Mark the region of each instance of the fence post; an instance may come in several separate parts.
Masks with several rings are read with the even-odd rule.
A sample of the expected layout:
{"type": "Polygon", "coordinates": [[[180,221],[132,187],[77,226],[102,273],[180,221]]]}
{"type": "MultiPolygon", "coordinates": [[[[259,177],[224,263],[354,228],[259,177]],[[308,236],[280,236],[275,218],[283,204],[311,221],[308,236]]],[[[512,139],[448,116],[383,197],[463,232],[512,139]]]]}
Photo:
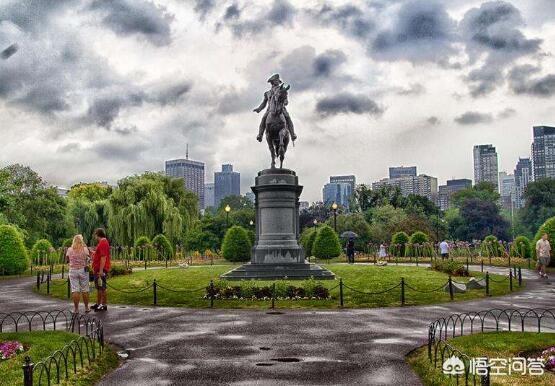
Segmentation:
{"type": "Polygon", "coordinates": [[[486,296],[490,296],[490,289],[489,272],[486,272],[486,296]]]}
{"type": "Polygon", "coordinates": [[[519,267],[518,270],[518,282],[519,288],[522,284],[522,276],[521,267],[519,267]]]}
{"type": "Polygon", "coordinates": [[[481,386],[490,386],[490,366],[487,366],[487,370],[486,374],[481,376],[481,386]]]}
{"type": "Polygon", "coordinates": [[[30,273],[33,274],[33,259],[30,259],[30,273]]]}
{"type": "Polygon", "coordinates": [[[70,299],[71,295],[71,289],[69,277],[68,276],[67,283],[67,298],[70,299]]]}
{"type": "Polygon", "coordinates": [[[344,305],[343,288],[343,281],[341,277],[340,280],[339,284],[340,294],[340,307],[342,308],[344,305]]]}
{"type": "Polygon", "coordinates": [[[62,269],[61,276],[62,280],[64,277],[65,269],[65,265],[62,265],[62,269]]]}
{"type": "Polygon", "coordinates": [[[147,262],[146,257],[143,253],[144,267],[144,269],[147,270],[147,262]]]}
{"type": "Polygon", "coordinates": [[[517,265],[513,266],[513,277],[516,278],[517,278],[517,266],[515,266],[517,265]]]}
{"type": "Polygon", "coordinates": [[[481,270],[482,274],[484,270],[484,263],[482,258],[481,260],[481,270]]]}
{"type": "Polygon", "coordinates": [[[511,264],[511,256],[509,251],[508,256],[508,265],[510,268],[511,264]]]}
{"type": "Polygon", "coordinates": [[[36,281],[37,291],[40,291],[40,282],[41,284],[40,277],[40,271],[37,271],[37,277],[36,281]]]}
{"type": "Polygon", "coordinates": [[[26,386],[33,386],[33,371],[34,365],[31,361],[31,358],[28,356],[25,357],[25,362],[22,366],[23,372],[23,379],[24,377],[23,385],[26,386]]]}
{"type": "Polygon", "coordinates": [[[527,259],[528,261],[528,269],[531,269],[531,257],[527,259]]]}
{"type": "Polygon", "coordinates": [[[272,295],[271,308],[274,309],[275,307],[276,288],[276,283],[274,282],[272,286],[272,295]]]}
{"type": "Polygon", "coordinates": [[[47,294],[50,294],[50,274],[48,274],[47,277],[47,294]]]}
{"type": "Polygon", "coordinates": [[[404,306],[405,304],[405,280],[403,276],[401,279],[401,305],[404,306]]]}
{"type": "Polygon", "coordinates": [[[509,284],[510,290],[512,293],[513,289],[513,273],[511,269],[509,271],[509,284]]]}
{"type": "Polygon", "coordinates": [[[467,255],[466,260],[466,269],[468,273],[469,270],[469,259],[467,255]]]}
{"type": "Polygon", "coordinates": [[[153,304],[156,305],[157,305],[157,284],[156,279],[154,279],[153,284],[153,304]]]}
{"type": "Polygon", "coordinates": [[[210,282],[210,287],[209,285],[210,291],[210,308],[213,308],[214,302],[214,284],[212,279],[210,282]]]}
{"type": "Polygon", "coordinates": [[[453,287],[452,278],[450,275],[448,280],[449,290],[450,300],[454,300],[454,294],[453,287]]]}

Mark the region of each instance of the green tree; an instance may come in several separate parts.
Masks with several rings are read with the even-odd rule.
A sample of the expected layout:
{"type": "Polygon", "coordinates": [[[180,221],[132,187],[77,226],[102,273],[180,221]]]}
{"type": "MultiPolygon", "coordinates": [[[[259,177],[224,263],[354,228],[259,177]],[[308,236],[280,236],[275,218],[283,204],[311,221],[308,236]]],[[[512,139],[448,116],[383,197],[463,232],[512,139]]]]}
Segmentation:
{"type": "Polygon", "coordinates": [[[335,257],[340,256],[341,252],[341,247],[337,233],[328,225],[324,225],[319,228],[311,251],[313,255],[319,258],[325,259],[329,259],[335,257]]]}
{"type": "Polygon", "coordinates": [[[482,201],[487,201],[493,203],[499,202],[500,196],[495,187],[492,183],[488,182],[481,182],[470,188],[461,190],[453,194],[451,200],[456,207],[462,207],[463,203],[468,200],[472,199],[476,199],[482,201]]]}
{"type": "MultiPolygon", "coordinates": [[[[340,236],[344,231],[352,231],[356,233],[359,237],[355,241],[355,245],[357,250],[363,250],[366,245],[370,240],[370,232],[371,230],[363,215],[359,213],[351,213],[347,214],[337,215],[337,232],[340,236]]],[[[334,223],[333,215],[326,223],[332,228],[334,223]]]]}
{"type": "Polygon", "coordinates": [[[31,257],[32,261],[36,264],[46,264],[50,262],[49,258],[53,249],[52,244],[48,240],[44,239],[40,239],[35,242],[31,250],[31,257]]]}
{"type": "Polygon", "coordinates": [[[250,260],[251,250],[252,246],[246,230],[239,226],[232,226],[226,233],[222,246],[222,252],[225,259],[231,261],[241,262],[250,260]]]}
{"type": "Polygon", "coordinates": [[[0,225],[0,272],[7,275],[19,274],[25,271],[28,267],[28,255],[22,239],[16,227],[8,225],[0,225]]]}
{"type": "Polygon", "coordinates": [[[429,236],[423,232],[417,231],[410,236],[408,244],[406,248],[406,256],[419,257],[427,257],[432,256],[433,249],[429,243],[429,236]]]}
{"type": "Polygon", "coordinates": [[[459,210],[459,215],[457,219],[451,219],[449,226],[450,232],[450,236],[454,239],[469,241],[484,239],[487,235],[492,234],[498,238],[506,240],[509,239],[509,234],[510,224],[500,215],[497,203],[489,200],[484,200],[476,198],[470,198],[463,201],[459,210]]]}
{"type": "Polygon", "coordinates": [[[305,228],[300,237],[300,243],[303,247],[305,251],[305,256],[308,257],[312,256],[312,248],[317,235],[317,228],[315,227],[311,227],[309,228],[305,228]]]}
{"type": "Polygon", "coordinates": [[[174,251],[172,246],[166,236],[162,234],[157,234],[152,240],[152,245],[156,250],[158,252],[159,256],[166,260],[167,259],[171,259],[174,255],[174,251]]]}
{"type": "Polygon", "coordinates": [[[68,193],[68,199],[84,199],[90,202],[100,201],[108,199],[112,191],[112,187],[106,184],[100,183],[78,183],[80,184],[73,185],[68,193]]]}
{"type": "Polygon", "coordinates": [[[229,205],[232,211],[237,211],[243,209],[250,209],[254,210],[254,205],[252,201],[244,196],[231,195],[223,198],[220,203],[217,209],[217,212],[224,212],[225,206],[229,205]]]}
{"type": "Polygon", "coordinates": [[[527,185],[524,195],[525,201],[525,205],[520,211],[518,218],[518,222],[523,224],[528,229],[530,234],[534,235],[539,227],[547,220],[555,215],[555,179],[551,178],[545,178],[532,182],[527,185]]]}
{"type": "Polygon", "coordinates": [[[514,240],[510,250],[510,255],[514,257],[531,258],[532,254],[532,250],[530,241],[527,237],[523,236],[518,236],[514,240]]]}
{"type": "MultiPolygon", "coordinates": [[[[539,228],[534,239],[534,242],[532,246],[533,250],[533,256],[536,257],[536,245],[537,243],[544,233],[547,233],[549,239],[552,244],[555,243],[555,217],[551,217],[544,222],[539,228]]],[[[550,262],[550,266],[555,266],[555,259],[552,258],[550,262]]],[[[551,251],[553,257],[553,252],[552,252],[551,251]]]]}
{"type": "Polygon", "coordinates": [[[409,241],[409,237],[406,233],[401,231],[394,234],[391,239],[390,254],[394,256],[398,256],[400,257],[405,256],[406,252],[406,245],[409,241]]]}

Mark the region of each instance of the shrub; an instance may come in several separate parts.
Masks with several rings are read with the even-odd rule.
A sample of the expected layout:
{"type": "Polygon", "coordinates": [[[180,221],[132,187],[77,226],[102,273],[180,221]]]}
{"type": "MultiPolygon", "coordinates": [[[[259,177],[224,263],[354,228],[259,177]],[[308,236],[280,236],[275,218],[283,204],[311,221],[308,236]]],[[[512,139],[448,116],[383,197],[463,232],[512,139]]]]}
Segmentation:
{"type": "Polygon", "coordinates": [[[51,243],[45,239],[41,239],[36,241],[32,248],[31,253],[31,257],[33,261],[37,264],[44,263],[48,264],[50,259],[49,259],[51,252],[53,248],[51,243]]]}
{"type": "Polygon", "coordinates": [[[392,236],[390,250],[390,254],[393,256],[400,256],[398,257],[405,256],[405,254],[406,245],[409,241],[409,237],[406,233],[401,231],[396,233],[392,236]]]}
{"type": "MultiPolygon", "coordinates": [[[[539,229],[534,239],[533,245],[531,246],[533,251],[533,256],[536,257],[536,246],[535,248],[537,242],[541,237],[544,233],[547,233],[551,244],[552,244],[552,249],[555,242],[555,217],[551,217],[545,221],[539,229]]],[[[555,260],[553,257],[550,262],[550,266],[555,266],[555,260]]],[[[552,253],[553,255],[553,250],[552,253]]]]}
{"type": "Polygon", "coordinates": [[[141,247],[149,246],[151,243],[150,239],[146,236],[140,236],[135,240],[135,244],[134,245],[136,248],[141,247]]]}
{"type": "Polygon", "coordinates": [[[122,264],[112,264],[109,273],[110,277],[120,276],[124,275],[128,275],[132,273],[132,269],[130,268],[126,268],[126,266],[122,264]]]}
{"type": "Polygon", "coordinates": [[[485,237],[481,245],[481,253],[483,257],[500,257],[504,255],[504,248],[500,244],[497,238],[493,235],[488,235],[490,236],[485,237]]]}
{"type": "Polygon", "coordinates": [[[306,228],[301,235],[300,239],[300,243],[304,249],[305,251],[305,256],[309,258],[312,254],[312,248],[317,235],[317,229],[313,227],[309,227],[311,228],[306,228]]]}
{"type": "Polygon", "coordinates": [[[421,257],[428,257],[432,256],[433,252],[432,248],[429,243],[429,237],[424,232],[418,231],[412,234],[406,247],[406,256],[421,257]]]}
{"type": "Polygon", "coordinates": [[[513,242],[512,246],[511,244],[510,254],[512,257],[531,258],[532,254],[532,250],[530,241],[527,237],[523,236],[518,236],[513,242]]]}
{"type": "Polygon", "coordinates": [[[17,229],[13,226],[9,225],[0,225],[0,273],[8,275],[18,274],[24,272],[28,266],[28,255],[21,236],[17,229]]]}
{"type": "Polygon", "coordinates": [[[252,246],[246,230],[240,226],[234,225],[226,233],[222,245],[222,250],[224,258],[229,261],[233,261],[242,262],[250,260],[251,250],[252,246]]]}
{"type": "Polygon", "coordinates": [[[174,255],[173,248],[167,237],[162,234],[159,234],[152,239],[152,246],[158,251],[158,255],[165,260],[171,259],[174,255]]]}
{"type": "Polygon", "coordinates": [[[337,235],[332,228],[327,225],[322,225],[318,231],[311,251],[313,255],[319,258],[325,259],[329,259],[335,257],[340,256],[341,252],[341,246],[337,235]]]}
{"type": "Polygon", "coordinates": [[[432,264],[431,269],[448,274],[454,276],[469,276],[469,272],[467,271],[465,266],[461,263],[453,260],[435,260],[432,264]]]}
{"type": "Polygon", "coordinates": [[[72,238],[68,238],[63,241],[62,246],[64,248],[68,248],[72,246],[73,240],[72,238]]]}
{"type": "Polygon", "coordinates": [[[135,241],[134,248],[135,246],[134,254],[134,258],[138,260],[150,260],[150,252],[149,247],[151,246],[151,242],[149,238],[146,236],[139,236],[135,241]]]}
{"type": "Polygon", "coordinates": [[[254,280],[242,282],[240,286],[237,285],[233,286],[228,282],[224,280],[216,281],[212,290],[210,286],[206,287],[205,298],[209,298],[212,294],[215,298],[224,299],[255,299],[253,300],[271,299],[273,295],[278,299],[330,299],[329,289],[320,284],[312,278],[303,281],[301,286],[290,285],[285,281],[275,281],[275,293],[273,293],[273,285],[258,286],[254,280]]]}

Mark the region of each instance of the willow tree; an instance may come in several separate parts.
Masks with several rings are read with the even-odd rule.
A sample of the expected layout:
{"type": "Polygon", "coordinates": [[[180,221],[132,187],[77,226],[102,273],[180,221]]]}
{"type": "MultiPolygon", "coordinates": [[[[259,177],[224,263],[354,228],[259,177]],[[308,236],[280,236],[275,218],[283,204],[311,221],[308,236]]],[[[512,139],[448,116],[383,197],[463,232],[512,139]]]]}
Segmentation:
{"type": "Polygon", "coordinates": [[[73,222],[78,233],[82,234],[86,242],[90,243],[95,229],[101,227],[106,228],[108,223],[108,200],[89,201],[87,198],[70,198],[68,200],[68,215],[73,222]]]}
{"type": "Polygon", "coordinates": [[[133,245],[134,240],[143,235],[151,238],[158,234],[165,234],[173,244],[182,239],[185,231],[191,219],[197,217],[197,205],[195,197],[188,194],[184,189],[182,180],[173,180],[168,177],[155,173],[147,173],[138,176],[127,177],[118,183],[118,188],[114,190],[109,199],[108,212],[108,228],[110,236],[115,243],[122,245],[133,245]]]}

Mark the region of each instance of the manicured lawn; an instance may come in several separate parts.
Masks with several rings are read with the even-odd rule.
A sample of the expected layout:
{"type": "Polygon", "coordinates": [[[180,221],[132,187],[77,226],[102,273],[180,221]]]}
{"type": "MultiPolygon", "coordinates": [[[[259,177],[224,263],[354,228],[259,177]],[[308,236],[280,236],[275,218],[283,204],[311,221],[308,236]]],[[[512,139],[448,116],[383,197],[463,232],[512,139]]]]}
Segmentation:
{"type": "MultiPolygon", "coordinates": [[[[369,295],[360,292],[379,292],[399,285],[401,278],[404,277],[407,285],[405,296],[407,305],[416,305],[449,302],[449,294],[442,290],[430,292],[446,283],[449,276],[423,267],[397,266],[386,266],[330,264],[325,266],[335,273],[337,278],[342,278],[345,285],[344,292],[344,307],[361,308],[395,306],[401,306],[400,287],[379,295],[369,295]],[[408,288],[413,287],[416,291],[408,288]]],[[[219,276],[231,268],[227,266],[204,266],[196,267],[137,271],[130,275],[115,277],[109,280],[109,303],[136,305],[153,305],[153,288],[148,288],[156,278],[158,286],[157,297],[158,305],[167,306],[178,306],[204,308],[209,307],[209,300],[204,298],[206,288],[211,280],[219,280],[219,276]]],[[[320,283],[330,290],[331,300],[294,300],[276,299],[276,308],[336,308],[339,304],[339,280],[325,280],[320,283]]],[[[268,308],[271,301],[251,300],[215,300],[215,308],[268,308]]],[[[490,282],[490,293],[495,296],[509,293],[509,283],[500,276],[491,275],[492,279],[501,283],[490,282]]],[[[67,285],[65,280],[54,280],[51,286],[51,296],[67,300],[67,285]]],[[[455,300],[466,300],[485,297],[485,290],[468,290],[466,294],[455,294],[455,300]]],[[[282,281],[279,285],[303,286],[302,281],[282,281]]],[[[257,286],[271,286],[273,282],[257,281],[257,286]]],[[[250,283],[236,282],[228,282],[229,286],[245,285],[250,283]]],[[[46,294],[46,285],[42,284],[40,292],[46,294]]],[[[464,282],[469,279],[460,277],[453,280],[464,282]]],[[[513,286],[515,291],[519,289],[516,279],[513,286]]],[[[484,274],[476,273],[478,277],[484,274]]]]}
{"type": "MultiPolygon", "coordinates": [[[[30,356],[33,362],[36,363],[47,357],[57,350],[61,349],[67,344],[78,337],[78,335],[61,331],[34,331],[32,332],[6,333],[0,333],[0,342],[5,341],[17,340],[25,346],[29,346],[29,350],[20,354],[8,360],[0,361],[0,385],[23,385],[23,372],[22,367],[25,356],[30,356]]],[[[93,385],[105,374],[118,366],[118,358],[114,351],[106,344],[103,354],[92,364],[84,369],[78,368],[77,374],[71,376],[67,384],[72,385],[93,385]]],[[[43,376],[43,384],[46,384],[46,373],[43,376]]],[[[72,366],[70,372],[73,373],[72,366]]],[[[38,377],[37,373],[34,377],[38,377]]]]}
{"type": "MultiPolygon", "coordinates": [[[[555,345],[555,333],[538,333],[502,332],[492,332],[453,338],[448,341],[451,345],[472,358],[483,357],[508,359],[519,356],[523,353],[538,351],[555,345]]],[[[427,347],[425,346],[410,354],[407,359],[415,371],[421,378],[424,385],[447,385],[456,384],[454,377],[450,383],[449,376],[443,376],[440,363],[437,368],[433,368],[428,358],[427,347]]],[[[555,384],[555,374],[547,372],[542,376],[522,375],[500,376],[492,376],[491,385],[525,385],[546,386],[555,384]]],[[[464,378],[462,380],[460,384],[464,384],[464,378]]]]}

